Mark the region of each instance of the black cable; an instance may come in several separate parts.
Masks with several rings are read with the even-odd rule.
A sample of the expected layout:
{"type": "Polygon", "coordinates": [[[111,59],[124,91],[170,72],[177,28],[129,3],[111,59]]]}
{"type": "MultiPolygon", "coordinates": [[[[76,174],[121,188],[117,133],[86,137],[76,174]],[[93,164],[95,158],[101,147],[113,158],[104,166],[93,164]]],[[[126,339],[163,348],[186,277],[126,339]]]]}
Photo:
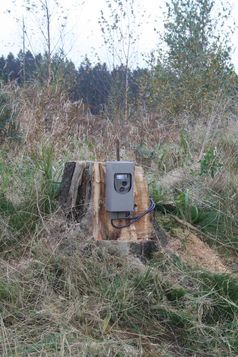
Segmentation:
{"type": "Polygon", "coordinates": [[[119,229],[125,228],[128,227],[138,221],[147,214],[151,213],[154,209],[155,208],[155,204],[152,198],[150,198],[150,204],[149,208],[145,211],[138,215],[133,217],[130,217],[124,218],[129,221],[129,222],[124,225],[122,225],[118,226],[114,224],[114,222],[115,220],[119,220],[121,219],[111,219],[111,223],[114,228],[119,229]]]}

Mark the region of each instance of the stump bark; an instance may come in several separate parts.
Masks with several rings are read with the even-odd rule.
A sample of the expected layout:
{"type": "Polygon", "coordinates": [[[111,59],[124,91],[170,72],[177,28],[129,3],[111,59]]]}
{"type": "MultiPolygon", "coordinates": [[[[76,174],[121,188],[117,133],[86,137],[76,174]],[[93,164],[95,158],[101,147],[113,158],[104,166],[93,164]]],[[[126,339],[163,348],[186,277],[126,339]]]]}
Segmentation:
{"type": "MultiPolygon", "coordinates": [[[[147,241],[146,247],[150,241],[154,247],[155,244],[155,236],[153,227],[151,214],[147,214],[139,221],[126,228],[121,229],[117,229],[112,226],[110,216],[106,210],[104,205],[105,199],[105,164],[102,162],[89,162],[84,161],[76,162],[66,162],[62,180],[59,199],[62,207],[67,217],[72,218],[81,223],[93,236],[96,241],[115,241],[132,242],[131,247],[135,243],[141,243],[145,244],[147,241]]],[[[134,200],[136,204],[136,214],[143,212],[149,207],[149,199],[148,186],[141,167],[135,166],[135,173],[134,200]]],[[[123,224],[122,220],[119,224],[123,224]]]]}

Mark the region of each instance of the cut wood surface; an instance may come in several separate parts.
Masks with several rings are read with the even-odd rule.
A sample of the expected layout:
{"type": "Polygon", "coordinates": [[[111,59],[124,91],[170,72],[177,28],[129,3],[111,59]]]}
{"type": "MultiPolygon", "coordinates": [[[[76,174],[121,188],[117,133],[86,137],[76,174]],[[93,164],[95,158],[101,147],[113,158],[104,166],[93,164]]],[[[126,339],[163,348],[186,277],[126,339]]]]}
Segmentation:
{"type": "MultiPolygon", "coordinates": [[[[112,226],[110,216],[105,207],[105,164],[102,162],[91,162],[70,162],[66,163],[61,185],[60,194],[60,203],[67,216],[73,217],[80,223],[87,222],[88,228],[95,240],[113,240],[134,242],[137,241],[146,241],[154,238],[154,233],[151,214],[147,214],[137,222],[128,227],[121,229],[117,229],[112,226]]],[[[135,171],[134,201],[136,205],[136,210],[134,214],[144,212],[149,206],[149,195],[147,182],[144,176],[143,168],[136,166],[135,171]]],[[[118,224],[126,223],[122,219],[118,224]]]]}

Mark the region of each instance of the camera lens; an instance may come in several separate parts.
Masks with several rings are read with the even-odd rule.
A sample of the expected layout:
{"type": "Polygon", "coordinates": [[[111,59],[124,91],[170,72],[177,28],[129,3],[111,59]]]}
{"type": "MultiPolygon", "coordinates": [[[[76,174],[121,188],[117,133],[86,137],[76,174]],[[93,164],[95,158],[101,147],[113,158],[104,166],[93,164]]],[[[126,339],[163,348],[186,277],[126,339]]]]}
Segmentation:
{"type": "Polygon", "coordinates": [[[127,186],[127,181],[122,181],[122,186],[125,186],[123,187],[127,186]]]}
{"type": "Polygon", "coordinates": [[[124,192],[125,190],[125,188],[124,187],[120,187],[120,192],[124,192]]]}

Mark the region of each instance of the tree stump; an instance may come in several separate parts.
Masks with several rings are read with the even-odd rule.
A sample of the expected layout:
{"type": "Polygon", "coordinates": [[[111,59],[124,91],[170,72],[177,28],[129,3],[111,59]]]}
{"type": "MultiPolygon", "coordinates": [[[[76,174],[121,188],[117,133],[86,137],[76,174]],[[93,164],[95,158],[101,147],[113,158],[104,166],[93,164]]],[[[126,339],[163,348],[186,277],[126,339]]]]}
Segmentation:
{"type": "MultiPolygon", "coordinates": [[[[105,164],[102,162],[91,162],[82,161],[78,162],[68,162],[66,163],[62,179],[59,198],[61,205],[67,217],[74,219],[85,227],[88,233],[93,235],[95,241],[117,241],[122,246],[121,242],[130,243],[133,251],[140,253],[144,250],[151,251],[150,247],[155,246],[155,237],[151,214],[147,214],[137,222],[132,224],[128,227],[121,229],[117,229],[112,226],[110,216],[106,210],[104,205],[105,199],[105,164]],[[140,246],[136,245],[140,242],[140,246]]],[[[143,212],[148,208],[150,203],[147,183],[143,171],[141,167],[135,166],[134,202],[136,203],[136,214],[143,212]]],[[[123,219],[120,223],[122,225],[123,219]]]]}

